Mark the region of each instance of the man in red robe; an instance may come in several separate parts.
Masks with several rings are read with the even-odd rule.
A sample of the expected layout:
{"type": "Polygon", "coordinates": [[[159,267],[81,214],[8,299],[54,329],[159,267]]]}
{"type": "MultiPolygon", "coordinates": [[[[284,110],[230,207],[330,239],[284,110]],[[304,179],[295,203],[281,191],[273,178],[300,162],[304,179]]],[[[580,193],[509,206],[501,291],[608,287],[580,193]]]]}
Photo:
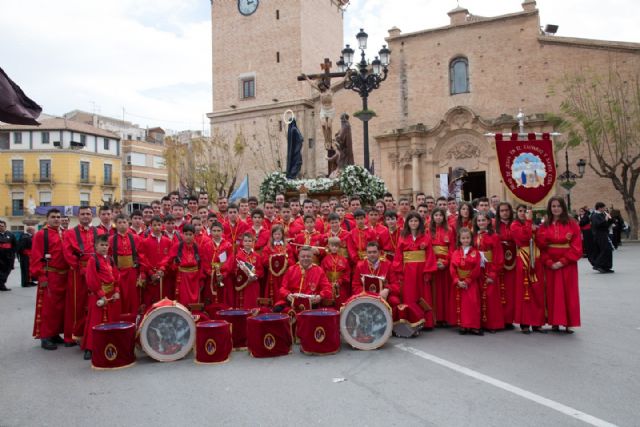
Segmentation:
{"type": "Polygon", "coordinates": [[[366,258],[366,245],[370,242],[374,241],[377,242],[377,236],[374,230],[366,226],[366,214],[363,209],[359,209],[354,212],[354,216],[356,223],[356,227],[352,230],[347,242],[347,246],[351,262],[354,266],[358,261],[366,258]]]}
{"type": "Polygon", "coordinates": [[[88,260],[94,253],[94,243],[98,234],[96,229],[91,224],[93,217],[91,208],[87,206],[79,207],[78,218],[80,222],[77,226],[67,230],[63,236],[63,251],[64,257],[71,270],[68,277],[65,308],[65,316],[64,339],[65,343],[72,343],[81,339],[85,329],[87,302],[86,268],[88,260]]]}
{"type": "Polygon", "coordinates": [[[121,291],[121,312],[135,316],[137,315],[140,307],[142,288],[139,284],[140,274],[140,264],[139,255],[140,237],[129,232],[128,221],[125,215],[120,215],[116,217],[116,233],[109,238],[109,252],[113,259],[119,278],[119,287],[121,291]]]}
{"type": "Polygon", "coordinates": [[[357,295],[364,292],[375,295],[379,295],[387,301],[394,309],[400,302],[400,287],[395,278],[395,274],[392,271],[392,266],[390,262],[380,256],[379,246],[377,242],[368,242],[366,250],[367,254],[367,258],[358,262],[353,273],[352,287],[353,295],[357,295]]]}
{"type": "Polygon", "coordinates": [[[312,263],[313,253],[310,247],[302,247],[299,251],[299,262],[289,268],[285,274],[280,292],[280,296],[281,300],[277,303],[275,311],[281,311],[287,306],[292,306],[295,302],[297,297],[304,295],[312,296],[308,302],[311,307],[316,307],[323,299],[332,299],[332,288],[323,269],[312,263]]]}
{"type": "Polygon", "coordinates": [[[238,217],[238,206],[233,203],[228,205],[227,212],[227,218],[226,222],[222,223],[224,227],[223,233],[224,239],[228,241],[232,246],[234,253],[240,248],[242,247],[242,237],[244,233],[248,231],[249,226],[238,217]]]}
{"type": "Polygon", "coordinates": [[[387,260],[391,261],[395,255],[397,246],[401,231],[397,225],[397,215],[395,211],[386,211],[384,215],[384,219],[387,230],[380,233],[379,238],[380,247],[387,260]]]}
{"type": "Polygon", "coordinates": [[[33,334],[34,338],[41,340],[41,348],[48,350],[55,350],[58,344],[63,344],[63,339],[58,335],[64,331],[65,298],[69,267],[64,257],[62,234],[60,229],[61,211],[55,208],[48,211],[47,216],[47,225],[35,234],[33,240],[30,267],[31,277],[38,281],[38,286],[33,334]]]}
{"type": "Polygon", "coordinates": [[[151,220],[151,232],[149,236],[141,241],[139,249],[140,259],[142,270],[146,279],[142,300],[145,307],[149,307],[163,298],[173,299],[173,290],[170,285],[165,279],[162,267],[164,259],[167,258],[172,245],[171,240],[163,234],[162,229],[163,220],[157,216],[151,220]]]}
{"type": "Polygon", "coordinates": [[[176,277],[175,293],[177,301],[189,309],[191,304],[195,304],[200,302],[200,292],[201,280],[203,272],[203,262],[200,256],[199,249],[194,241],[195,230],[192,225],[188,224],[183,227],[184,240],[174,244],[168,256],[163,263],[165,269],[169,268],[175,271],[176,277]]]}

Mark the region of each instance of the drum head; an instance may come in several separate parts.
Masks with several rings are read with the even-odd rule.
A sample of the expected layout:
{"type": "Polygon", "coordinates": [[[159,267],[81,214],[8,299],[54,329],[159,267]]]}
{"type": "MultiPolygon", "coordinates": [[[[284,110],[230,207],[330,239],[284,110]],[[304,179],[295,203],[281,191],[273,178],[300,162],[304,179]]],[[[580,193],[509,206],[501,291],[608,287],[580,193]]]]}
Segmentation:
{"type": "Polygon", "coordinates": [[[361,296],[349,302],[344,308],[341,314],[340,323],[340,329],[344,340],[356,349],[365,350],[372,350],[380,347],[384,345],[391,335],[393,326],[392,316],[388,306],[384,301],[379,298],[370,296],[361,296]]]}
{"type": "Polygon", "coordinates": [[[144,351],[152,358],[159,361],[173,361],[178,360],[186,356],[190,351],[194,344],[196,332],[195,323],[189,312],[185,309],[178,306],[168,306],[164,307],[159,307],[149,312],[144,318],[141,323],[140,330],[140,343],[144,351]]]}

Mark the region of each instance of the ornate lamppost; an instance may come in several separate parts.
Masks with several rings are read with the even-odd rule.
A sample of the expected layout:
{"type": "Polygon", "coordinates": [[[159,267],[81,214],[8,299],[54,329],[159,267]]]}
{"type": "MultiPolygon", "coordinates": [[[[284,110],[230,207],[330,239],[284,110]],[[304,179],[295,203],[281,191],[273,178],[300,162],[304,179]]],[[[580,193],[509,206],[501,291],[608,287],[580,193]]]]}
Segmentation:
{"type": "Polygon", "coordinates": [[[576,165],[578,169],[578,175],[569,170],[568,150],[565,147],[565,171],[557,177],[561,182],[561,186],[567,190],[567,207],[569,214],[571,211],[571,190],[576,184],[576,179],[582,178],[585,172],[586,165],[586,161],[580,158],[576,165]]]}
{"type": "Polygon", "coordinates": [[[373,113],[368,111],[368,96],[374,90],[379,88],[382,81],[386,80],[391,51],[384,45],[374,60],[369,63],[365,57],[365,51],[367,47],[368,34],[361,28],[360,31],[356,36],[358,43],[358,47],[361,51],[361,59],[359,63],[354,64],[354,50],[348,45],[341,51],[342,55],[337,64],[339,71],[345,73],[344,83],[344,87],[358,93],[362,99],[362,112],[357,117],[363,121],[364,155],[364,167],[370,171],[369,154],[368,125],[368,121],[373,117],[373,113]]]}

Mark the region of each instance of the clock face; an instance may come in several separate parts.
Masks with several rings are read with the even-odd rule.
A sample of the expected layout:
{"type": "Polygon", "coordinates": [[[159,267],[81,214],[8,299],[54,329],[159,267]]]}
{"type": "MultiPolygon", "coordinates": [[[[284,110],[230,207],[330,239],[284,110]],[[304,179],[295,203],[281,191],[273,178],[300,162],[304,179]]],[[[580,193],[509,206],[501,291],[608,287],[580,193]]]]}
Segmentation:
{"type": "Polygon", "coordinates": [[[254,13],[256,10],[259,4],[259,0],[238,0],[238,6],[239,12],[243,15],[248,16],[254,13]]]}

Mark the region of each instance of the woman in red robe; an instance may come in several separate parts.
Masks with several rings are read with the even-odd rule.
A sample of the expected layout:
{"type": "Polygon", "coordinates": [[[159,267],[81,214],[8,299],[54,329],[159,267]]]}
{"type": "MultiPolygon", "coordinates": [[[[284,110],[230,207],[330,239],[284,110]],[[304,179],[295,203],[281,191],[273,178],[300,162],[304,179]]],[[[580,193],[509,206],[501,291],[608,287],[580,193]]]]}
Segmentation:
{"type": "Polygon", "coordinates": [[[465,227],[469,229],[469,230],[473,230],[473,211],[474,213],[473,207],[470,203],[466,202],[462,202],[459,207],[458,214],[456,220],[456,232],[460,230],[461,228],[465,227]]]}
{"type": "Polygon", "coordinates": [[[455,231],[448,227],[448,223],[446,219],[446,212],[442,209],[436,208],[432,213],[429,226],[431,239],[433,244],[433,250],[436,258],[437,270],[432,276],[432,283],[433,299],[435,306],[436,325],[441,326],[446,326],[447,322],[447,313],[449,309],[451,288],[451,279],[449,271],[449,265],[450,255],[455,248],[455,231]]]}
{"type": "Polygon", "coordinates": [[[499,237],[493,230],[491,220],[484,212],[478,212],[474,219],[475,244],[476,248],[480,253],[481,261],[481,267],[483,274],[480,285],[482,328],[492,333],[496,331],[504,328],[504,316],[502,310],[501,298],[498,277],[503,265],[503,258],[502,245],[499,237]]]}
{"type": "Polygon", "coordinates": [[[511,226],[514,215],[513,209],[510,203],[503,202],[498,205],[498,219],[496,217],[495,230],[501,241],[502,245],[504,261],[503,267],[499,275],[499,281],[501,301],[506,329],[513,329],[513,325],[515,313],[515,291],[517,248],[512,235],[511,226]]]}
{"type": "Polygon", "coordinates": [[[184,240],[174,244],[166,260],[166,267],[176,271],[176,278],[175,295],[178,302],[188,308],[193,304],[199,303],[200,297],[201,278],[204,270],[203,265],[203,261],[200,255],[200,248],[194,243],[195,229],[191,224],[186,224],[183,229],[184,240]]]}
{"type": "Polygon", "coordinates": [[[410,311],[420,313],[425,320],[424,327],[430,329],[434,327],[434,322],[432,310],[433,302],[430,284],[431,274],[438,270],[430,235],[425,233],[424,219],[416,212],[412,211],[407,216],[404,227],[397,245],[396,253],[393,265],[401,285],[402,303],[409,307],[410,311]]]}
{"type": "Polygon", "coordinates": [[[581,233],[578,223],[569,216],[564,199],[560,197],[553,197],[548,201],[547,212],[548,221],[538,230],[542,253],[542,259],[545,269],[547,292],[548,323],[552,325],[553,331],[558,331],[561,325],[566,327],[566,333],[570,334],[574,332],[571,328],[580,326],[580,308],[578,284],[578,269],[577,262],[582,256],[582,244],[581,233]]]}
{"type": "Polygon", "coordinates": [[[449,315],[449,322],[458,325],[460,334],[464,335],[470,332],[476,335],[483,335],[481,327],[481,314],[480,287],[483,280],[482,275],[480,253],[472,246],[472,234],[470,229],[462,227],[458,232],[457,248],[451,255],[449,271],[451,275],[453,291],[451,299],[449,315]]]}
{"type": "Polygon", "coordinates": [[[262,250],[262,259],[261,263],[265,266],[265,272],[266,276],[264,293],[261,297],[268,301],[268,305],[272,307],[278,298],[279,300],[279,292],[283,278],[289,266],[295,262],[295,258],[292,247],[286,244],[284,239],[285,235],[283,226],[279,224],[272,226],[269,245],[262,250]]]}
{"type": "Polygon", "coordinates": [[[530,325],[534,332],[544,332],[541,328],[545,322],[544,273],[539,251],[535,243],[536,239],[537,226],[532,222],[533,214],[525,205],[518,205],[516,209],[516,220],[512,222],[511,227],[512,236],[517,246],[517,252],[515,274],[515,322],[519,324],[522,332],[526,334],[530,333],[530,325]],[[532,260],[531,251],[532,247],[534,252],[532,260]]]}

